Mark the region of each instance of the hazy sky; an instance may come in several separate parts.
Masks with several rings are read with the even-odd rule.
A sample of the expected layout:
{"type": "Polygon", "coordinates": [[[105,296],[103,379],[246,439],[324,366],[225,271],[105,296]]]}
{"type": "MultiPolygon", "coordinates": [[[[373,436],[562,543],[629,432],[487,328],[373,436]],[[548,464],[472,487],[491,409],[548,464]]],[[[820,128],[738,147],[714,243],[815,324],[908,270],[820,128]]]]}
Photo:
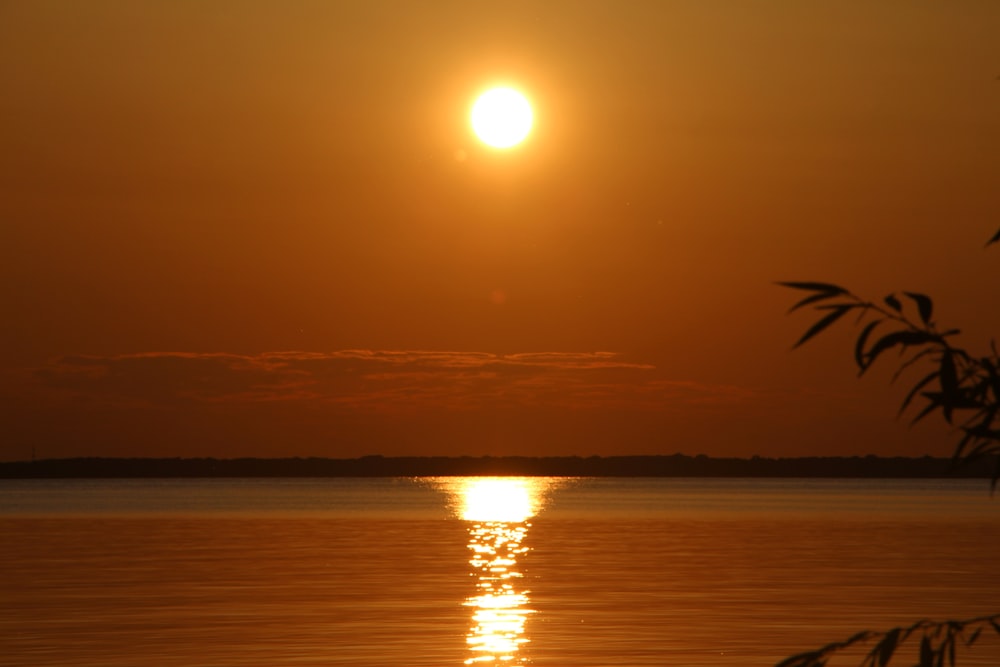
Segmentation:
{"type": "Polygon", "coordinates": [[[902,288],[934,295],[941,324],[963,328],[965,345],[981,351],[1000,330],[1000,248],[982,249],[1000,222],[1000,1],[922,1],[634,0],[529,2],[0,0],[0,459],[86,455],[173,456],[291,456],[707,453],[711,455],[948,454],[954,441],[943,426],[907,427],[892,417],[906,387],[889,386],[887,372],[856,380],[849,328],[790,352],[811,316],[785,316],[795,296],[775,280],[830,280],[875,298],[902,288]],[[520,87],[535,105],[536,125],[526,144],[502,153],[485,147],[470,133],[468,110],[477,93],[499,82],[520,87]]]}

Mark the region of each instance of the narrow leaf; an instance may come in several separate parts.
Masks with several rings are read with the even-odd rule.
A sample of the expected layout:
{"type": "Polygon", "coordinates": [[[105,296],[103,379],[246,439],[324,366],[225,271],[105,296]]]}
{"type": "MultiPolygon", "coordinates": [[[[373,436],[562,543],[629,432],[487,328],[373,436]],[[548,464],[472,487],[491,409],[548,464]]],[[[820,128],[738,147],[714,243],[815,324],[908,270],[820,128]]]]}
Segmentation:
{"type": "Polygon", "coordinates": [[[884,639],[877,647],[878,651],[879,667],[883,667],[888,664],[896,648],[900,632],[900,628],[895,628],[887,633],[884,639]]]}
{"type": "Polygon", "coordinates": [[[947,349],[941,356],[940,365],[940,383],[942,391],[946,396],[953,396],[957,395],[959,390],[957,372],[953,356],[947,349]]]}
{"type": "Polygon", "coordinates": [[[952,466],[954,467],[961,461],[963,452],[966,447],[974,438],[974,434],[965,429],[966,433],[956,446],[952,459],[952,466]]]}
{"type": "Polygon", "coordinates": [[[897,417],[905,411],[916,395],[920,391],[928,384],[934,380],[938,375],[938,371],[933,371],[922,379],[912,388],[903,401],[898,413],[897,412],[897,417]]]}
{"type": "Polygon", "coordinates": [[[991,237],[989,241],[987,241],[986,246],[988,246],[994,243],[1000,242],[1000,230],[999,230],[993,235],[995,236],[991,237]]]}
{"type": "Polygon", "coordinates": [[[989,380],[995,399],[1000,400],[1000,374],[991,364],[988,366],[989,380]]]}
{"type": "Polygon", "coordinates": [[[921,641],[920,650],[920,667],[933,667],[933,651],[930,638],[926,635],[924,635],[921,641]]]}
{"type": "MultiPolygon", "coordinates": [[[[983,440],[981,441],[973,441],[977,443],[965,456],[965,461],[972,461],[980,458],[983,456],[997,452],[997,446],[992,444],[987,440],[983,440]]],[[[1000,459],[996,462],[1000,465],[1000,459]]]]}
{"type": "Polygon", "coordinates": [[[967,434],[974,438],[979,438],[983,440],[992,440],[1000,443],[1000,429],[991,428],[983,424],[977,424],[964,429],[967,434]]]}
{"type": "Polygon", "coordinates": [[[872,638],[873,634],[871,631],[864,630],[866,631],[861,631],[852,636],[843,643],[843,647],[847,647],[852,645],[856,643],[866,641],[872,638]]]}
{"type": "Polygon", "coordinates": [[[867,353],[867,366],[870,366],[880,354],[886,350],[899,345],[903,345],[905,347],[932,342],[936,339],[933,335],[920,331],[914,331],[904,330],[890,333],[878,340],[867,353]]]}
{"type": "Polygon", "coordinates": [[[892,380],[894,382],[909,368],[915,364],[923,358],[936,352],[936,350],[932,348],[926,348],[902,364],[900,366],[894,374],[892,380]]]}
{"type": "Polygon", "coordinates": [[[791,307],[787,312],[790,313],[804,306],[824,300],[836,297],[838,294],[826,292],[811,295],[801,300],[791,307]]]}
{"type": "Polygon", "coordinates": [[[777,284],[794,289],[829,293],[833,295],[838,294],[848,294],[847,290],[839,286],[827,283],[817,282],[778,282],[777,284]]]}
{"type": "Polygon", "coordinates": [[[865,346],[870,335],[873,331],[883,320],[879,319],[871,322],[864,328],[858,337],[855,347],[855,361],[859,368],[863,371],[866,367],[864,351],[865,346]]]}
{"type": "Polygon", "coordinates": [[[867,305],[859,303],[835,303],[833,304],[827,304],[819,305],[815,307],[816,310],[827,311],[841,309],[841,308],[849,310],[858,309],[865,309],[867,305]]]}
{"type": "Polygon", "coordinates": [[[925,325],[929,325],[930,323],[933,311],[933,302],[928,296],[919,293],[905,292],[903,293],[916,302],[921,319],[925,325]]]}
{"type": "Polygon", "coordinates": [[[813,325],[799,340],[792,348],[797,348],[832,324],[839,319],[850,310],[850,307],[844,306],[833,310],[828,314],[813,325]]]}
{"type": "Polygon", "coordinates": [[[954,405],[948,401],[946,396],[942,393],[934,393],[932,400],[937,401],[941,408],[944,419],[949,425],[953,423],[953,415],[954,405]]]}
{"type": "Polygon", "coordinates": [[[902,308],[900,301],[896,298],[894,294],[890,294],[884,298],[884,302],[891,308],[897,312],[901,312],[902,308]]]}
{"type": "Polygon", "coordinates": [[[936,409],[940,407],[941,404],[937,398],[937,394],[932,394],[928,392],[924,392],[923,395],[929,400],[928,405],[909,423],[912,425],[920,421],[925,417],[936,409]]]}

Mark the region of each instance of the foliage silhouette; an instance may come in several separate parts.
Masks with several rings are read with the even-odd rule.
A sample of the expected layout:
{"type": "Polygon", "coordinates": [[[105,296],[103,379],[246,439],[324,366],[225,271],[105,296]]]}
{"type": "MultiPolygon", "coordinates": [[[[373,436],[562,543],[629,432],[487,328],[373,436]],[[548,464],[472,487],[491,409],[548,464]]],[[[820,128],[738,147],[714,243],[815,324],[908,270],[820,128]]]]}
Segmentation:
{"type": "MultiPolygon", "coordinates": [[[[780,282],[782,286],[809,293],[792,306],[789,313],[808,306],[820,313],[821,317],[809,327],[793,347],[797,348],[850,313],[857,315],[855,325],[863,326],[854,345],[854,361],[861,376],[888,350],[897,350],[899,354],[894,380],[913,367],[922,364],[931,369],[914,383],[903,400],[899,413],[905,412],[915,400],[923,403],[912,424],[938,410],[948,424],[957,425],[960,437],[952,457],[955,465],[987,457],[996,458],[990,489],[995,492],[1000,475],[1000,361],[995,341],[991,342],[989,355],[974,356],[950,341],[960,330],[948,329],[940,330],[933,319],[935,305],[929,296],[915,292],[891,293],[878,303],[860,298],[838,285],[819,282],[780,282]],[[877,329],[880,337],[873,338],[877,329]]],[[[919,637],[917,667],[940,667],[956,665],[956,648],[973,646],[986,628],[1000,634],[1000,614],[959,621],[921,620],[908,627],[897,627],[884,632],[862,631],[843,641],[792,656],[778,663],[777,667],[824,667],[835,653],[860,643],[877,642],[861,661],[861,667],[885,667],[907,639],[919,637]]],[[[987,241],[986,246],[1000,242],[999,230],[987,241]]]]}
{"type": "MultiPolygon", "coordinates": [[[[896,350],[901,354],[894,380],[920,362],[930,364],[931,370],[914,383],[902,402],[900,415],[917,400],[924,404],[911,422],[917,422],[937,410],[948,423],[957,426],[961,435],[953,455],[955,464],[1000,454],[1000,359],[995,342],[991,343],[989,355],[975,356],[950,342],[959,329],[939,330],[933,318],[934,306],[930,297],[920,293],[906,292],[886,296],[881,303],[865,300],[837,285],[813,282],[783,282],[779,285],[810,293],[792,306],[789,313],[809,305],[822,315],[793,346],[799,347],[851,312],[857,316],[856,325],[864,324],[854,346],[854,361],[862,376],[886,352],[896,350]]],[[[992,474],[991,486],[994,490],[1000,477],[1000,458],[992,474]]]]}
{"type": "Polygon", "coordinates": [[[834,642],[816,650],[795,655],[780,662],[776,667],[824,667],[835,653],[853,645],[878,640],[875,645],[861,661],[861,667],[885,667],[903,643],[912,637],[920,637],[916,667],[953,667],[956,663],[956,652],[959,647],[971,647],[980,637],[984,629],[991,629],[1000,635],[1000,614],[959,621],[938,622],[922,620],[907,627],[899,627],[883,632],[862,631],[842,642],[834,642]]]}

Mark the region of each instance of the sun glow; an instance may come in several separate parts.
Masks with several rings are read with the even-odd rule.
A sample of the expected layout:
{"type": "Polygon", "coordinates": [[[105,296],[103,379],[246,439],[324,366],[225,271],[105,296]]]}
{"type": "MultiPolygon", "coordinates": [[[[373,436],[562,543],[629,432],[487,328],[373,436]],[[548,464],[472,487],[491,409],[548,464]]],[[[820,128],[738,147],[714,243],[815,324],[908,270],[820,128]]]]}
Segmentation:
{"type": "Polygon", "coordinates": [[[461,515],[463,519],[471,521],[488,521],[521,522],[531,517],[535,512],[534,504],[537,497],[537,490],[531,487],[529,479],[480,478],[469,482],[463,490],[461,515]]]}
{"type": "Polygon", "coordinates": [[[527,136],[533,126],[533,112],[530,104],[524,95],[512,88],[493,88],[480,95],[473,105],[470,118],[472,127],[477,137],[486,144],[494,148],[503,149],[510,148],[522,142],[527,136]]]}

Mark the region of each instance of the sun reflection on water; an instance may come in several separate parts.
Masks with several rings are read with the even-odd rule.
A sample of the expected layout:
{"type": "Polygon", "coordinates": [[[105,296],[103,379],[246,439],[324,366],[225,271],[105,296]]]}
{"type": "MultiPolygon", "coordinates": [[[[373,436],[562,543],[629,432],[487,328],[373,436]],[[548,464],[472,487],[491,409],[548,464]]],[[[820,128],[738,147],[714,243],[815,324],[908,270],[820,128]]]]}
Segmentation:
{"type": "Polygon", "coordinates": [[[540,489],[536,479],[524,478],[472,478],[462,480],[461,489],[461,518],[468,521],[503,522],[522,522],[536,514],[536,506],[540,501],[540,489]]]}
{"type": "Polygon", "coordinates": [[[498,663],[506,665],[521,665],[530,662],[521,647],[529,642],[525,632],[526,620],[536,612],[530,606],[529,591],[522,588],[523,573],[519,561],[531,550],[524,542],[531,525],[528,520],[540,511],[547,492],[556,486],[557,480],[549,478],[526,478],[474,477],[436,480],[451,496],[458,516],[469,523],[469,565],[476,580],[475,594],[467,598],[463,604],[473,610],[471,627],[466,639],[470,655],[465,664],[498,663]]]}
{"type": "Polygon", "coordinates": [[[526,620],[535,611],[528,607],[528,591],[518,589],[518,581],[523,576],[518,567],[517,559],[529,550],[523,543],[529,524],[498,521],[486,521],[469,527],[470,540],[468,546],[472,553],[469,562],[477,576],[476,594],[466,600],[465,605],[474,609],[473,626],[467,636],[467,642],[472,655],[465,663],[469,664],[499,660],[510,664],[523,664],[527,660],[522,656],[517,656],[520,646],[529,640],[524,636],[526,620]]]}

